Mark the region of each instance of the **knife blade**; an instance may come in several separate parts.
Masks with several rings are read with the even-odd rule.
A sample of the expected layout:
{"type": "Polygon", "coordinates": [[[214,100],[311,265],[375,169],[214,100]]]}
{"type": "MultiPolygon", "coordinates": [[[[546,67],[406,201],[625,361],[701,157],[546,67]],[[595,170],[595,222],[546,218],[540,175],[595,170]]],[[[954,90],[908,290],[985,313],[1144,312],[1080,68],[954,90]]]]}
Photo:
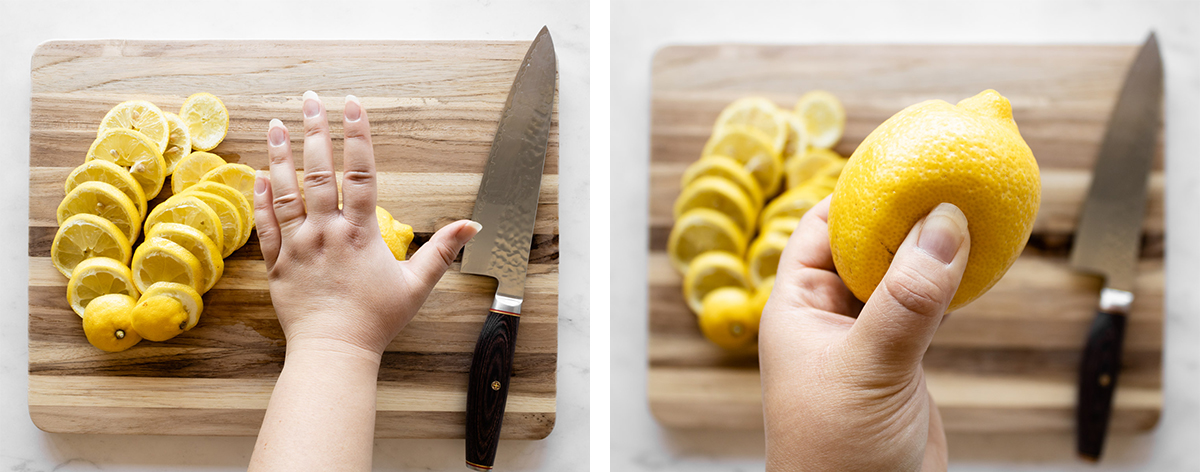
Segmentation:
{"type": "Polygon", "coordinates": [[[548,29],[543,27],[530,46],[518,71],[501,116],[475,202],[472,219],[482,224],[482,229],[465,247],[460,272],[493,277],[498,281],[495,296],[474,350],[468,383],[466,418],[466,460],[468,468],[475,470],[490,470],[493,466],[505,409],[523,298],[525,281],[554,103],[557,72],[555,51],[548,29]]]}
{"type": "Polygon", "coordinates": [[[1096,162],[1093,178],[1083,207],[1070,258],[1072,268],[1105,278],[1097,313],[1089,331],[1080,371],[1076,425],[1077,452],[1084,458],[1097,461],[1101,455],[1112,409],[1112,401],[1118,378],[1126,318],[1132,303],[1142,226],[1147,197],[1148,178],[1157,142],[1157,133],[1162,113],[1163,71],[1156,37],[1152,32],[1143,45],[1130,68],[1109,121],[1096,162]]]}

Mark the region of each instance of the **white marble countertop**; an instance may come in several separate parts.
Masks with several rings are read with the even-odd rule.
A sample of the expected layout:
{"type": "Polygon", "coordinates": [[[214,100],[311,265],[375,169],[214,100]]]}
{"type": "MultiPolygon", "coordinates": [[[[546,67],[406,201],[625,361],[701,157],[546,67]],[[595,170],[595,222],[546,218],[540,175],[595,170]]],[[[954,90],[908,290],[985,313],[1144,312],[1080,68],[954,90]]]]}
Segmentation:
{"type": "Polygon", "coordinates": [[[1200,253],[1193,243],[1200,234],[1200,219],[1194,208],[1200,200],[1200,162],[1196,155],[1200,145],[1200,33],[1200,3],[1189,1],[958,1],[818,2],[814,1],[740,2],[695,1],[686,3],[613,0],[612,17],[612,246],[612,317],[612,469],[626,471],[737,471],[763,469],[763,433],[738,434],[672,431],[659,427],[650,414],[646,396],[647,297],[646,274],[648,167],[651,57],[663,45],[733,42],[750,43],[1060,43],[1140,43],[1151,28],[1157,31],[1162,46],[1166,75],[1167,262],[1164,413],[1155,433],[1111,438],[1103,466],[1086,466],[1072,457],[1073,439],[1066,435],[956,435],[949,438],[953,471],[982,472],[1064,470],[1127,471],[1200,471],[1200,344],[1200,300],[1193,286],[1200,277],[1200,253]],[[1021,451],[1020,457],[1006,457],[1006,452],[1021,451]]]}
{"type": "MultiPolygon", "coordinates": [[[[530,40],[544,24],[554,33],[560,76],[560,291],[556,429],[543,441],[504,441],[500,446],[496,465],[501,470],[569,471],[588,461],[588,278],[589,29],[587,1],[531,1],[509,2],[472,1],[225,1],[183,2],[143,1],[113,2],[0,0],[0,143],[0,161],[18,171],[0,173],[0,260],[6,268],[0,275],[0,406],[0,470],[25,471],[146,470],[246,470],[255,438],[70,435],[43,433],[29,419],[27,405],[28,224],[30,58],[37,44],[54,39],[288,39],[530,40]]],[[[374,463],[378,470],[463,470],[463,440],[376,440],[374,463]]]]}

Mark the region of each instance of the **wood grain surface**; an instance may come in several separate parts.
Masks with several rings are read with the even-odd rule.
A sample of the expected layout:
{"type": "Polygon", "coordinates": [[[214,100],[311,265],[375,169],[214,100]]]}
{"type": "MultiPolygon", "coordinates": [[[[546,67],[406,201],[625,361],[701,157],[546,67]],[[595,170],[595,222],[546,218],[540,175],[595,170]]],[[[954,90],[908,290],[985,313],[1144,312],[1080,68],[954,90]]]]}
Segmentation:
{"type": "MultiPolygon", "coordinates": [[[[32,57],[29,237],[29,401],[31,418],[39,428],[52,432],[205,435],[256,435],[284,358],[284,339],[273,310],[257,236],[227,259],[223,278],[204,296],[205,310],[197,327],[163,344],[145,341],[123,353],[106,353],[91,347],[66,300],[66,279],[54,269],[48,255],[56,230],[55,209],[63,197],[63,181],[72,168],[82,163],[102,117],[114,104],[133,99],[148,99],[164,110],[174,112],[191,93],[205,91],[220,97],[231,115],[228,136],[213,152],[228,160],[266,170],[265,135],[269,119],[280,118],[292,131],[292,146],[299,167],[302,148],[301,93],[311,89],[322,95],[331,116],[340,116],[344,95],[356,94],[369,112],[378,172],[378,203],[416,232],[410,255],[440,227],[471,215],[481,175],[507,95],[530,42],[296,42],[218,41],[206,42],[88,41],[43,43],[32,57]]],[[[459,273],[457,260],[410,324],[386,349],[379,374],[376,433],[378,437],[464,438],[467,378],[472,352],[496,287],[495,279],[459,273]]],[[[541,439],[554,428],[556,389],[558,254],[558,126],[555,112],[542,183],[522,319],[502,437],[508,439],[541,439]]],[[[331,123],[335,159],[340,167],[342,147],[340,119],[331,123]]],[[[152,204],[170,196],[169,186],[152,204]]]]}
{"type": "MultiPolygon", "coordinates": [[[[1072,271],[1067,264],[1071,240],[1107,121],[1128,67],[1136,53],[1136,46],[786,46],[720,45],[667,47],[657,52],[653,66],[650,184],[649,331],[649,403],[656,418],[669,428],[760,429],[763,423],[756,347],[731,354],[705,341],[681,294],[682,277],[672,269],[665,252],[682,171],[698,158],[718,114],[727,103],[747,95],[763,95],[789,110],[804,91],[829,89],[843,101],[847,117],[845,136],[834,150],[848,157],[871,130],[903,107],[928,99],[942,99],[953,103],[991,87],[1010,99],[1016,122],[1039,162],[1043,186],[1041,206],[1029,245],[1004,278],[985,296],[954,313],[940,328],[924,360],[929,386],[949,432],[1073,432],[1076,381],[1082,347],[1097,304],[1101,280],[1072,271]]],[[[1160,143],[1152,176],[1134,302],[1129,320],[1120,386],[1116,394],[1113,431],[1147,431],[1157,423],[1162,403],[1164,183],[1160,143]]]]}

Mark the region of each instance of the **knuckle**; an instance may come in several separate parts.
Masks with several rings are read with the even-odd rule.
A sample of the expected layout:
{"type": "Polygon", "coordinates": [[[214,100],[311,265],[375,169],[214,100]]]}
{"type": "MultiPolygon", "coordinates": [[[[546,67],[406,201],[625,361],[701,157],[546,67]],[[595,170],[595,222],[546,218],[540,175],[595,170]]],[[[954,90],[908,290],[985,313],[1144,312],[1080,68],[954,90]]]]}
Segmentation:
{"type": "Polygon", "coordinates": [[[453,263],[457,256],[458,251],[455,250],[447,244],[443,243],[439,243],[436,247],[438,253],[441,258],[447,267],[448,266],[453,263]]]}
{"type": "Polygon", "coordinates": [[[300,196],[296,193],[289,192],[289,193],[274,195],[272,201],[273,206],[277,208],[284,208],[291,207],[298,204],[301,204],[300,196]]]}
{"type": "Polygon", "coordinates": [[[923,315],[932,316],[941,315],[948,301],[946,290],[929,277],[910,267],[902,266],[895,273],[890,273],[883,279],[883,287],[886,293],[903,308],[911,312],[923,315]]]}
{"type": "Polygon", "coordinates": [[[314,120],[314,122],[306,124],[305,129],[305,138],[320,136],[327,133],[328,129],[327,123],[323,122],[323,120],[314,120]]]}
{"type": "Polygon", "coordinates": [[[290,159],[290,150],[286,149],[280,149],[278,150],[273,150],[267,154],[269,154],[269,159],[271,164],[285,164],[289,163],[290,159]]]}
{"type": "Polygon", "coordinates": [[[368,141],[370,136],[367,128],[360,126],[346,126],[343,130],[345,140],[355,140],[368,141]]]}
{"type": "Polygon", "coordinates": [[[343,174],[343,185],[368,185],[374,182],[375,178],[375,174],[373,171],[355,170],[346,170],[343,174]]]}
{"type": "Polygon", "coordinates": [[[336,174],[331,170],[312,170],[306,172],[304,176],[305,184],[311,187],[316,187],[328,185],[336,183],[336,174]]]}

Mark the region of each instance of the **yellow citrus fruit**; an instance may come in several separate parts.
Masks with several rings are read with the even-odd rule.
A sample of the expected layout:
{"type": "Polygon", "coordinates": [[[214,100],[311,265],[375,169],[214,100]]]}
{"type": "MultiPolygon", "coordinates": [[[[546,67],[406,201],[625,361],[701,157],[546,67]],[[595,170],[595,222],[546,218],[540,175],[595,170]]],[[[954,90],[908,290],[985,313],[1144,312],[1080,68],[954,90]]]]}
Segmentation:
{"type": "Polygon", "coordinates": [[[159,342],[168,340],[194,327],[197,323],[203,308],[203,303],[199,294],[190,285],[166,282],[158,282],[149,287],[138,301],[132,312],[133,327],[145,339],[159,342]]]}
{"type": "Polygon", "coordinates": [[[253,168],[243,164],[226,163],[211,170],[202,176],[201,181],[209,181],[223,184],[229,186],[243,194],[247,201],[253,202],[254,196],[253,190],[256,172],[253,168]]]}
{"type": "Polygon", "coordinates": [[[165,116],[169,126],[169,138],[167,146],[163,152],[163,156],[167,166],[167,174],[171,175],[180,161],[192,152],[190,135],[187,126],[178,115],[166,111],[165,116]]]}
{"type": "Polygon", "coordinates": [[[139,245],[133,255],[131,268],[134,276],[134,282],[139,290],[144,293],[148,287],[157,282],[168,282],[184,284],[198,290],[204,287],[204,275],[202,267],[198,258],[182,246],[164,238],[152,238],[139,245]]]}
{"type": "Polygon", "coordinates": [[[811,148],[809,141],[808,132],[802,118],[791,111],[784,110],[780,110],[781,113],[787,126],[787,140],[782,154],[785,161],[805,153],[811,148]]]}
{"type": "Polygon", "coordinates": [[[89,181],[103,182],[114,186],[128,197],[138,209],[139,219],[145,217],[147,209],[147,199],[141,186],[126,169],[108,161],[100,160],[92,160],[86,162],[73,170],[66,179],[65,186],[65,193],[68,194],[81,183],[89,181]]]}
{"type": "MultiPolygon", "coordinates": [[[[843,160],[837,153],[829,149],[813,148],[801,155],[795,156],[785,161],[784,171],[788,190],[795,188],[821,174],[823,169],[830,165],[843,160]]],[[[837,171],[840,172],[840,166],[837,171]]]]}
{"type": "Polygon", "coordinates": [[[701,177],[719,177],[727,179],[743,190],[750,199],[755,212],[760,211],[765,200],[762,191],[754,177],[739,163],[731,158],[721,155],[712,155],[701,159],[690,165],[685,171],[681,180],[681,188],[687,188],[692,182],[701,177]]]}
{"type": "Polygon", "coordinates": [[[414,235],[412,227],[397,220],[392,220],[392,229],[389,234],[384,236],[384,239],[396,260],[401,261],[405,260],[407,255],[407,250],[413,239],[414,235]]]}
{"type": "Polygon", "coordinates": [[[684,278],[683,289],[685,299],[692,311],[698,315],[702,313],[702,303],[705,295],[721,287],[731,286],[746,289],[752,288],[748,279],[746,266],[739,256],[723,251],[710,251],[699,255],[690,264],[684,278]]]}
{"type": "Polygon", "coordinates": [[[773,102],[763,97],[744,97],[733,102],[727,106],[718,117],[714,125],[714,135],[721,128],[728,125],[744,125],[761,131],[769,140],[773,150],[777,153],[782,153],[785,147],[788,136],[787,125],[784,116],[773,102]]]}
{"type": "Polygon", "coordinates": [[[210,239],[221,251],[224,238],[224,231],[220,217],[210,206],[200,199],[190,195],[175,195],[154,208],[146,219],[145,226],[147,232],[157,224],[164,223],[178,223],[190,226],[198,230],[210,239]]]}
{"type": "Polygon", "coordinates": [[[719,128],[708,140],[702,154],[702,158],[715,155],[727,156],[742,164],[745,169],[753,175],[765,198],[774,195],[780,186],[783,170],[783,162],[780,152],[774,148],[771,139],[760,130],[744,125],[731,124],[719,128]]]}
{"type": "Polygon", "coordinates": [[[153,141],[138,131],[120,128],[107,130],[96,139],[89,149],[86,160],[90,161],[97,159],[112,162],[127,169],[131,175],[139,184],[148,200],[153,199],[161,190],[167,174],[166,163],[153,141]]]}
{"type": "Polygon", "coordinates": [[[140,230],[140,216],[136,207],[130,199],[116,187],[107,183],[94,181],[89,181],[78,184],[60,203],[56,212],[57,220],[60,226],[69,218],[78,214],[93,214],[106,219],[114,224],[125,236],[130,241],[136,240],[140,230]]]}
{"type": "Polygon", "coordinates": [[[207,93],[196,93],[186,99],[180,110],[179,115],[187,127],[193,149],[201,151],[208,151],[218,146],[227,133],[229,124],[229,114],[223,103],[214,95],[207,93]]]}
{"type": "Polygon", "coordinates": [[[196,151],[183,158],[177,165],[172,174],[172,190],[175,195],[181,193],[186,189],[200,181],[203,176],[210,171],[227,163],[224,159],[217,155],[202,151],[196,151]]]}
{"type": "Polygon", "coordinates": [[[201,181],[189,187],[187,191],[195,191],[204,192],[216,195],[227,200],[234,205],[237,210],[244,229],[242,232],[241,237],[234,246],[235,250],[245,245],[249,238],[254,228],[255,222],[252,204],[252,201],[248,201],[244,195],[236,189],[220,183],[207,181],[201,181]]]}
{"type": "Polygon", "coordinates": [[[100,296],[113,293],[129,295],[136,298],[139,292],[135,284],[129,267],[114,259],[103,257],[93,257],[78,264],[72,274],[67,286],[67,295],[68,301],[74,311],[82,318],[85,313],[85,309],[92,300],[100,296]]]}
{"type": "Polygon", "coordinates": [[[133,328],[132,315],[136,301],[133,297],[126,294],[106,294],[93,299],[86,308],[83,317],[83,330],[88,340],[94,347],[109,352],[118,352],[126,350],[135,345],[142,339],[139,333],[133,328]]]}
{"type": "Polygon", "coordinates": [[[962,210],[968,222],[972,247],[962,281],[947,311],[966,305],[992,287],[1014,262],[1028,240],[1040,202],[1040,177],[1036,161],[1013,120],[1009,101],[991,89],[953,105],[936,99],[912,105],[885,121],[862,142],[841,173],[830,207],[829,228],[832,253],[838,272],[849,289],[863,301],[874,291],[891,263],[894,254],[913,226],[940,203],[952,203],[962,210]]]}
{"type": "Polygon", "coordinates": [[[215,243],[202,233],[191,226],[175,223],[160,223],[153,226],[146,234],[147,240],[158,238],[166,239],[183,247],[193,254],[198,260],[201,266],[203,274],[203,280],[201,293],[205,293],[213,287],[223,274],[224,264],[220,251],[215,243]]]}
{"type": "Polygon", "coordinates": [[[676,220],[669,237],[667,252],[673,267],[682,274],[687,273],[689,265],[694,258],[702,253],[710,251],[722,251],[731,253],[740,257],[744,254],[747,243],[747,237],[740,227],[726,215],[715,210],[704,208],[697,208],[686,213],[676,220]]]}
{"type": "Polygon", "coordinates": [[[737,186],[727,179],[712,176],[698,178],[683,189],[674,206],[674,216],[678,218],[688,211],[698,208],[710,208],[721,212],[729,216],[747,235],[753,230],[757,213],[750,198],[737,186]]]}
{"type": "Polygon", "coordinates": [[[831,148],[840,140],[844,131],[846,118],[844,109],[840,101],[831,93],[821,90],[805,93],[798,101],[794,109],[794,113],[800,116],[808,131],[810,145],[815,148],[831,148]]]}
{"type": "Polygon", "coordinates": [[[125,264],[129,263],[132,252],[130,240],[111,222],[93,214],[76,214],[67,219],[59,228],[53,241],[51,249],[51,259],[56,268],[65,276],[70,278],[76,266],[83,261],[93,257],[107,257],[125,264]]]}
{"type": "Polygon", "coordinates": [[[782,216],[768,220],[763,224],[762,233],[777,233],[782,234],[789,238],[800,222],[801,217],[787,216],[782,216]]]}
{"type": "Polygon", "coordinates": [[[788,236],[778,232],[764,232],[750,245],[747,255],[747,268],[751,283],[755,288],[764,280],[775,275],[779,264],[780,257],[788,241],[788,236]]]}
{"type": "Polygon", "coordinates": [[[755,313],[750,293],[746,288],[729,286],[716,289],[705,297],[699,313],[699,325],[704,336],[715,344],[725,349],[733,350],[748,346],[757,336],[759,315],[755,313]]]}
{"type": "Polygon", "coordinates": [[[765,307],[775,283],[776,277],[777,276],[773,275],[762,280],[760,283],[756,284],[754,293],[752,299],[752,304],[754,312],[759,314],[761,320],[761,314],[765,307]]]}
{"type": "Polygon", "coordinates": [[[193,186],[180,195],[190,195],[199,199],[209,206],[219,217],[222,227],[222,234],[224,238],[220,247],[222,247],[221,256],[227,257],[240,247],[238,243],[242,240],[243,232],[249,230],[244,225],[237,207],[227,199],[208,192],[196,191],[193,186]]]}
{"type": "Polygon", "coordinates": [[[112,108],[101,121],[97,136],[102,136],[108,131],[115,129],[125,129],[139,132],[147,137],[154,144],[154,148],[160,155],[166,150],[169,139],[169,124],[163,112],[156,106],[150,102],[143,100],[131,100],[119,104],[112,108]]]}
{"type": "Polygon", "coordinates": [[[765,207],[761,215],[761,223],[781,217],[791,217],[800,218],[809,210],[827,196],[830,192],[823,188],[811,186],[801,186],[781,194],[765,207]]]}

